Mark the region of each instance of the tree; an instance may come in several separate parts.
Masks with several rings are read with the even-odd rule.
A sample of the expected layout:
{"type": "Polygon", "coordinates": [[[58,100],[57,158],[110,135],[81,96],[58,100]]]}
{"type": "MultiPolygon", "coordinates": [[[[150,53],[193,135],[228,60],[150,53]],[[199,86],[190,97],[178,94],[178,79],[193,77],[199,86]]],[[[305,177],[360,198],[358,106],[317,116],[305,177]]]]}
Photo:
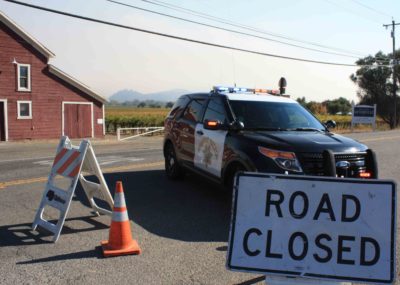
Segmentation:
{"type": "Polygon", "coordinates": [[[327,112],[326,106],[322,103],[316,102],[314,101],[306,102],[306,98],[304,97],[299,97],[301,98],[297,98],[297,102],[305,108],[307,109],[314,114],[326,114],[327,112]]]}
{"type": "Polygon", "coordinates": [[[333,100],[324,101],[323,103],[326,107],[329,114],[333,115],[339,113],[343,114],[344,115],[350,112],[352,107],[350,101],[343,97],[340,97],[340,98],[333,100]]]}
{"type": "Polygon", "coordinates": [[[322,103],[317,102],[313,101],[309,101],[311,102],[307,103],[307,108],[314,114],[324,115],[327,114],[327,110],[326,106],[322,103]]]}
{"type": "Polygon", "coordinates": [[[145,102],[141,102],[136,106],[139,108],[143,108],[147,105],[146,104],[145,102]]]}
{"type": "MultiPolygon", "coordinates": [[[[374,56],[369,56],[359,60],[355,63],[360,67],[355,74],[351,74],[350,78],[359,88],[357,95],[360,100],[360,104],[372,105],[377,103],[377,113],[382,119],[384,121],[389,124],[391,128],[395,128],[398,124],[399,120],[400,106],[398,95],[396,95],[396,118],[396,122],[394,122],[394,103],[393,92],[392,67],[390,67],[392,55],[379,52],[374,56]]],[[[397,86],[400,79],[400,67],[397,63],[396,68],[396,78],[397,86]]],[[[400,58],[400,50],[396,50],[396,58],[400,58]]]]}
{"type": "Polygon", "coordinates": [[[168,102],[165,104],[165,108],[172,108],[174,104],[174,102],[168,102]]]}
{"type": "Polygon", "coordinates": [[[298,99],[297,97],[297,102],[304,107],[307,108],[307,104],[306,99],[305,97],[299,97],[298,99]]]}

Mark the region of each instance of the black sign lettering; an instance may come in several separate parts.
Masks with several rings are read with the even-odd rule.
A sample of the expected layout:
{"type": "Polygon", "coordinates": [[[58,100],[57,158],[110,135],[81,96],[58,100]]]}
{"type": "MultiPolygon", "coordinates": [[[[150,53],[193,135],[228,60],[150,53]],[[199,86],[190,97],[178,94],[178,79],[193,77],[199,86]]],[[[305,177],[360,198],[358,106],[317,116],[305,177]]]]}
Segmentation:
{"type": "Polygon", "coordinates": [[[296,219],[301,219],[305,217],[308,211],[309,205],[309,201],[307,196],[304,192],[300,191],[295,191],[291,196],[289,202],[289,210],[292,217],[296,219]],[[294,204],[295,200],[297,197],[301,197],[303,201],[303,207],[301,212],[300,213],[296,213],[294,208],[294,204]]]}
{"type": "Polygon", "coordinates": [[[267,190],[266,199],[266,203],[265,216],[270,216],[270,209],[271,205],[274,205],[276,209],[276,211],[279,217],[283,217],[282,213],[281,206],[280,206],[284,200],[284,196],[282,192],[278,190],[267,190]],[[273,194],[274,196],[278,196],[276,200],[273,200],[272,198],[273,194]]]}
{"type": "Polygon", "coordinates": [[[249,256],[257,256],[261,251],[257,249],[258,250],[251,251],[248,246],[248,241],[249,237],[251,234],[255,234],[258,236],[262,235],[262,233],[259,229],[255,228],[250,228],[245,234],[243,240],[243,249],[245,253],[249,256]]]}
{"type": "Polygon", "coordinates": [[[53,201],[53,200],[63,204],[67,203],[66,202],[66,201],[57,195],[55,193],[53,190],[49,190],[46,195],[46,197],[47,197],[49,201],[53,201]]]}
{"type": "Polygon", "coordinates": [[[324,193],[321,199],[314,216],[313,219],[317,221],[321,213],[328,213],[330,217],[331,221],[336,221],[332,206],[330,199],[327,193],[324,193]],[[325,206],[326,204],[326,208],[325,206]]]}
{"type": "Polygon", "coordinates": [[[378,261],[380,257],[380,247],[378,243],[375,239],[368,237],[361,237],[361,241],[360,258],[360,265],[366,266],[370,266],[375,265],[378,261]],[[366,260],[366,244],[369,243],[374,247],[374,254],[375,254],[373,258],[369,260],[366,260]]]}
{"type": "Polygon", "coordinates": [[[282,259],[282,254],[277,253],[273,253],[271,252],[272,236],[272,230],[268,230],[267,235],[266,248],[266,252],[265,257],[276,258],[282,259]]]}
{"type": "Polygon", "coordinates": [[[344,242],[347,241],[355,241],[355,237],[353,236],[343,236],[339,235],[338,238],[338,248],[337,259],[337,263],[340,264],[354,265],[355,263],[355,261],[354,260],[346,259],[343,258],[343,252],[351,252],[351,247],[344,246],[344,242]]]}
{"type": "Polygon", "coordinates": [[[53,190],[49,190],[46,195],[46,196],[50,202],[51,201],[54,199],[55,194],[53,190]]]}
{"type": "Polygon", "coordinates": [[[341,221],[344,222],[353,222],[359,218],[361,210],[361,205],[359,199],[352,195],[343,195],[342,198],[341,221]],[[354,216],[347,216],[347,201],[349,201],[349,200],[353,201],[353,202],[355,206],[355,211],[353,215],[354,216]]]}
{"type": "Polygon", "coordinates": [[[305,258],[308,252],[308,241],[307,237],[304,233],[300,232],[296,232],[292,234],[289,240],[288,249],[290,257],[294,260],[298,260],[296,261],[302,260],[305,258]],[[302,240],[302,245],[303,247],[301,253],[298,255],[295,254],[294,249],[294,243],[297,237],[301,238],[302,240]]]}
{"type": "Polygon", "coordinates": [[[374,107],[354,107],[354,117],[374,117],[374,107]]]}
{"type": "Polygon", "coordinates": [[[324,257],[322,257],[315,253],[313,256],[316,261],[321,263],[325,263],[330,261],[332,257],[332,251],[330,247],[326,245],[321,243],[321,240],[326,239],[324,240],[330,241],[333,239],[327,234],[321,234],[316,237],[315,242],[316,246],[326,252],[326,256],[324,257]]]}

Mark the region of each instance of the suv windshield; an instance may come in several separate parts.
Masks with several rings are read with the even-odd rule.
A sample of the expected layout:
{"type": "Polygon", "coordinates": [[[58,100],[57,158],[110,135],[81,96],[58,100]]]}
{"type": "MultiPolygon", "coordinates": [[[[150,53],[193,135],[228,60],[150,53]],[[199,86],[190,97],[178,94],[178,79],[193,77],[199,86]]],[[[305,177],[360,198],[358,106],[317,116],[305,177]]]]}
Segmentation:
{"type": "Polygon", "coordinates": [[[254,101],[236,101],[229,101],[236,118],[243,123],[246,129],[287,130],[296,130],[303,131],[314,130],[325,131],[325,127],[312,115],[300,105],[296,103],[270,102],[254,101]]]}

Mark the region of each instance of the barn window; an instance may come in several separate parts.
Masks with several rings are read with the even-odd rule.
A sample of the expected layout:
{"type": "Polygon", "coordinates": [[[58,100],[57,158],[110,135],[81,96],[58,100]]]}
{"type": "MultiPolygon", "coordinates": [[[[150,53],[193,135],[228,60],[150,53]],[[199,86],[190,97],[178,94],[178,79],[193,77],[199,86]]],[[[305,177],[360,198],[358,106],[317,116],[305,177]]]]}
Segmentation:
{"type": "Polygon", "coordinates": [[[32,119],[32,102],[30,101],[17,101],[17,105],[18,119],[32,119]]]}
{"type": "Polygon", "coordinates": [[[31,78],[30,65],[28,64],[18,64],[17,67],[17,80],[18,78],[17,87],[18,87],[17,90],[20,91],[31,91],[31,78]]]}

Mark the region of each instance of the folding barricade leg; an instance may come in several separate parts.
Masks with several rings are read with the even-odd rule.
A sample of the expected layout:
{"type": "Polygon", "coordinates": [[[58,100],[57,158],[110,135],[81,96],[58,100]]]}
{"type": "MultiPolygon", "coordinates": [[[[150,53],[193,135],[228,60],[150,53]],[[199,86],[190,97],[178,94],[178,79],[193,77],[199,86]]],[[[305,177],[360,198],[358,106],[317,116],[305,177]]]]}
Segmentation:
{"type": "Polygon", "coordinates": [[[112,210],[114,203],[113,199],[111,195],[97,160],[92,147],[89,143],[84,162],[82,167],[82,171],[86,173],[90,173],[96,176],[99,180],[99,184],[86,180],[82,174],[79,175],[79,180],[92,208],[95,210],[97,215],[100,213],[112,216],[112,210]],[[103,200],[110,206],[110,210],[103,209],[97,205],[94,199],[96,197],[103,200]]]}
{"type": "Polygon", "coordinates": [[[67,136],[63,136],[58,146],[56,155],[42,198],[41,202],[36,214],[32,227],[33,230],[40,226],[54,234],[53,240],[55,243],[58,239],[72,200],[81,169],[83,160],[87,151],[89,144],[86,140],[82,141],[79,147],[72,146],[70,141],[67,136]],[[51,223],[43,218],[43,214],[45,206],[50,206],[60,211],[60,215],[56,224],[51,223]],[[57,175],[60,175],[71,180],[68,189],[61,189],[54,184],[54,181],[57,175]]]}

